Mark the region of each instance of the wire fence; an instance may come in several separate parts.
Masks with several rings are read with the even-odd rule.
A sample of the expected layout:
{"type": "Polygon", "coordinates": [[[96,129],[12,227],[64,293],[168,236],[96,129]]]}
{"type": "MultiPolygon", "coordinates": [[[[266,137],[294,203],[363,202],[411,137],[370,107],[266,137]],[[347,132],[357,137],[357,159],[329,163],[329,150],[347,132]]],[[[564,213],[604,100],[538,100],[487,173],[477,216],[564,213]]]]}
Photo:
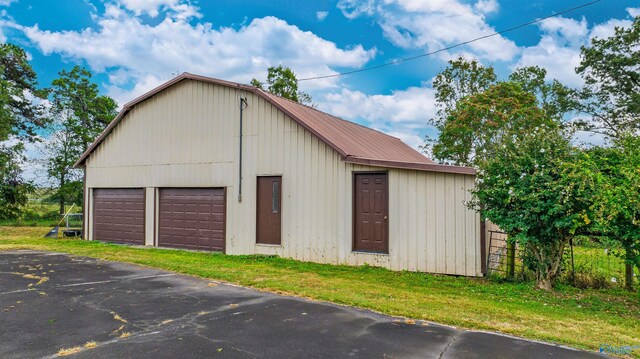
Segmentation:
{"type": "MultiPolygon", "coordinates": [[[[566,248],[563,257],[563,271],[560,277],[560,281],[579,287],[601,288],[625,285],[625,277],[626,265],[621,256],[622,250],[618,248],[602,246],[572,245],[566,248]]],[[[517,280],[531,280],[536,277],[534,271],[528,267],[526,258],[527,254],[523,246],[509,241],[506,233],[492,229],[489,233],[489,239],[487,255],[487,275],[501,278],[517,280]]],[[[634,267],[632,280],[637,283],[640,273],[634,267]]]]}

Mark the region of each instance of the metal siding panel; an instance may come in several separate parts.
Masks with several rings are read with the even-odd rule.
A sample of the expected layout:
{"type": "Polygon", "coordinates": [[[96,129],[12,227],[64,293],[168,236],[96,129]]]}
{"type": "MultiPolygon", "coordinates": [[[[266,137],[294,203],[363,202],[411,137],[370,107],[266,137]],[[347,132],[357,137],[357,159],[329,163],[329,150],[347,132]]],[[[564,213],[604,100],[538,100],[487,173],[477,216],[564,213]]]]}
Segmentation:
{"type": "MultiPolygon", "coordinates": [[[[480,237],[480,224],[479,215],[474,211],[467,208],[466,211],[466,230],[467,234],[466,238],[467,242],[466,259],[466,274],[470,276],[475,276],[481,273],[480,237]]],[[[469,191],[474,188],[475,182],[473,178],[465,178],[465,193],[467,202],[472,200],[472,195],[469,191]]]]}
{"type": "Polygon", "coordinates": [[[155,188],[151,187],[147,187],[145,190],[145,245],[150,246],[154,246],[155,226],[155,188]]]}
{"type": "Polygon", "coordinates": [[[456,247],[455,264],[456,262],[455,270],[455,274],[466,274],[466,245],[465,214],[466,210],[464,207],[465,194],[464,196],[464,176],[454,175],[452,179],[454,181],[455,199],[454,205],[455,219],[455,235],[456,247]]]}
{"type": "Polygon", "coordinates": [[[436,247],[437,235],[436,216],[437,212],[436,197],[436,179],[437,175],[433,173],[427,173],[424,175],[426,183],[426,194],[424,198],[424,201],[426,205],[426,210],[424,220],[426,228],[426,270],[430,272],[436,272],[436,247]]]}
{"type": "Polygon", "coordinates": [[[446,234],[447,236],[446,209],[446,198],[444,178],[445,178],[444,174],[437,173],[439,174],[435,174],[436,178],[436,191],[435,196],[436,210],[435,214],[436,220],[435,219],[436,231],[435,243],[436,251],[436,273],[446,273],[447,248],[447,241],[446,234]]]}

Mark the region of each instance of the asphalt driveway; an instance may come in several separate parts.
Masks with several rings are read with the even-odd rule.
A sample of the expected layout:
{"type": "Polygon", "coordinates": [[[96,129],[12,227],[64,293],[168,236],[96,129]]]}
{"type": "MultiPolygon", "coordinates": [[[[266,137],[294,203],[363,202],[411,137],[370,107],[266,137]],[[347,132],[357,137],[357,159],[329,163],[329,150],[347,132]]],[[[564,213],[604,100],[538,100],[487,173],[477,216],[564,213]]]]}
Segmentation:
{"type": "Polygon", "coordinates": [[[596,353],[591,353],[494,334],[461,330],[422,321],[407,321],[362,310],[279,295],[128,264],[36,251],[0,252],[0,358],[35,358],[56,356],[64,348],[73,348],[71,357],[144,358],[186,358],[209,357],[232,358],[557,358],[603,357],[596,353]]]}

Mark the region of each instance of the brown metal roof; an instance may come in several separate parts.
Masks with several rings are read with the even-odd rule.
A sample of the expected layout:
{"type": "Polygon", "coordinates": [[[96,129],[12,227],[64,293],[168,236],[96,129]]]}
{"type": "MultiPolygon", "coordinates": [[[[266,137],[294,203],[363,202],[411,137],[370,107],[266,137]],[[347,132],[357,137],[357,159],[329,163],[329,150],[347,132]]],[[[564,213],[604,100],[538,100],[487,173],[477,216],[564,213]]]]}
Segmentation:
{"type": "Polygon", "coordinates": [[[135,105],[146,100],[167,88],[183,80],[188,79],[241,89],[255,94],[263,98],[282,111],[339,153],[346,162],[365,164],[374,166],[466,174],[475,174],[474,168],[443,165],[435,163],[398,139],[367,127],[356,124],[301,104],[282,98],[261,90],[255,87],[187,73],[183,73],[177,77],[141,96],[126,104],[117,116],[79,159],[74,166],[81,167],[86,159],[135,105]]]}

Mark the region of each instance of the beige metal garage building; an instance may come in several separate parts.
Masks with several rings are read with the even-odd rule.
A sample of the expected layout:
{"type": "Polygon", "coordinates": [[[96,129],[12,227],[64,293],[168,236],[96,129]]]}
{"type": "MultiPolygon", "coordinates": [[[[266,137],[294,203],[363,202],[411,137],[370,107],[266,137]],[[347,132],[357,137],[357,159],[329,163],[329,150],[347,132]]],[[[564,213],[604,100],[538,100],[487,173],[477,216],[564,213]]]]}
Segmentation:
{"type": "Polygon", "coordinates": [[[464,205],[470,198],[469,190],[474,184],[474,171],[469,168],[439,165],[431,161],[396,138],[270,94],[250,86],[185,73],[129,103],[75,165],[85,167],[85,238],[141,245],[224,251],[228,254],[272,254],[313,262],[356,265],[367,264],[393,269],[476,276],[482,273],[480,217],[464,205]]]}

